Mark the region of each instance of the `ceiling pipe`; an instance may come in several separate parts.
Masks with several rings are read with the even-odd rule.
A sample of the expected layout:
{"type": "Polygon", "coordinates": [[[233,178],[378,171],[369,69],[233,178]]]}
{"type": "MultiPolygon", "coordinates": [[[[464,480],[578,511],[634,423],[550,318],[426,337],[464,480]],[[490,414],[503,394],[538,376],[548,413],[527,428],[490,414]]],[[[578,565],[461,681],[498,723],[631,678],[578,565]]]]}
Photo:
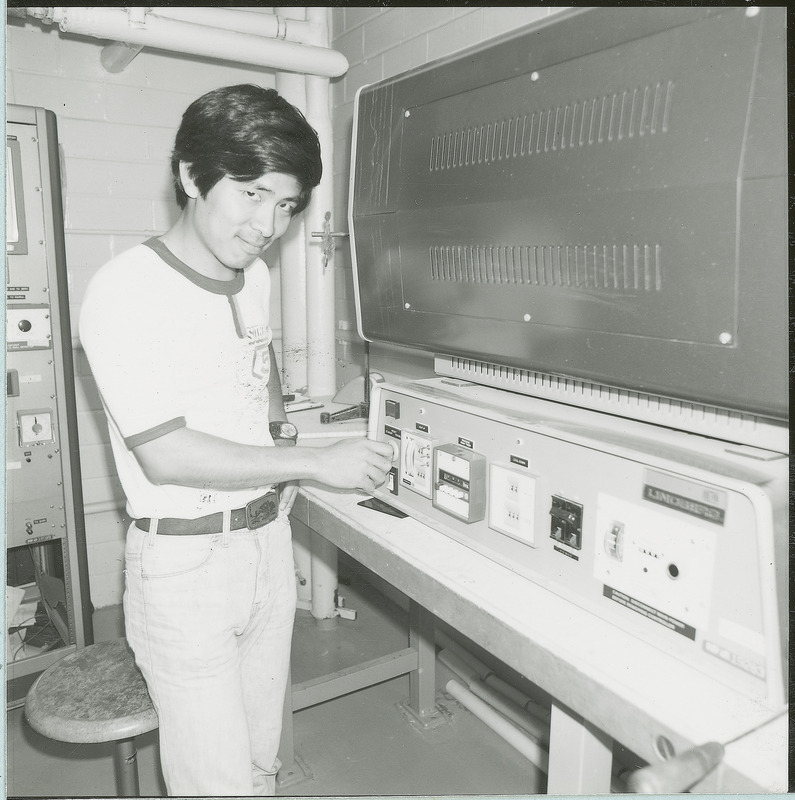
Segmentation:
{"type": "Polygon", "coordinates": [[[110,44],[104,47],[100,55],[100,60],[104,68],[111,73],[121,73],[143,49],[143,45],[133,45],[118,41],[110,44]]]}
{"type": "Polygon", "coordinates": [[[26,13],[47,22],[56,22],[62,31],[122,42],[130,46],[136,45],[260,66],[284,71],[299,72],[326,77],[338,77],[348,70],[348,62],[344,55],[329,48],[292,42],[228,30],[216,29],[203,25],[159,17],[149,13],[144,15],[143,22],[136,20],[132,23],[126,9],[118,7],[37,7],[26,9],[26,13]]]}
{"type": "Polygon", "coordinates": [[[209,27],[218,28],[307,44],[318,44],[318,32],[312,24],[280,12],[274,14],[258,13],[236,9],[211,7],[152,7],[150,14],[159,17],[205,25],[209,27]]]}

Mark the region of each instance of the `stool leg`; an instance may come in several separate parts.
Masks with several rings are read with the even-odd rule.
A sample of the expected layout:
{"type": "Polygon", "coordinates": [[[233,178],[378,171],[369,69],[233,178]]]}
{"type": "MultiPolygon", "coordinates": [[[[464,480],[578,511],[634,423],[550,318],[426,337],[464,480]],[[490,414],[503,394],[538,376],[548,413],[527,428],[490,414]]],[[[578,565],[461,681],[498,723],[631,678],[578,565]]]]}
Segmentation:
{"type": "Polygon", "coordinates": [[[137,763],[137,752],[134,739],[130,738],[117,741],[116,752],[118,787],[121,797],[140,797],[137,763]]]}

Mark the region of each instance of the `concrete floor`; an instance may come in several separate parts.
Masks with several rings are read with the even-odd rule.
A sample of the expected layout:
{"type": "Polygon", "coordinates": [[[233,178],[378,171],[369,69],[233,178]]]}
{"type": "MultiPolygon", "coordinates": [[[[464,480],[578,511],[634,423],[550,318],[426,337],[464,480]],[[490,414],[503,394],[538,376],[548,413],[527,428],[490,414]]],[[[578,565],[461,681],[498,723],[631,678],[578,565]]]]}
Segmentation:
{"type": "MultiPolygon", "coordinates": [[[[280,790],[281,796],[432,795],[530,795],[544,791],[545,775],[442,690],[436,697],[446,722],[432,730],[421,730],[404,716],[399,704],[408,698],[408,677],[401,677],[294,713],[294,743],[296,756],[307,777],[280,790]]],[[[293,682],[301,682],[406,647],[406,616],[400,606],[377,591],[369,581],[369,576],[354,564],[340,562],[341,590],[347,607],[357,611],[357,620],[341,620],[332,630],[321,630],[308,612],[299,611],[295,628],[293,659],[293,682]]],[[[21,708],[8,713],[6,793],[8,797],[110,797],[116,794],[112,744],[76,745],[54,742],[38,735],[25,722],[21,708]]],[[[158,768],[157,731],[137,739],[140,783],[143,796],[165,796],[165,788],[158,768]]],[[[99,610],[94,621],[96,640],[118,637],[123,625],[120,608],[99,610]]],[[[451,673],[437,661],[437,686],[443,687],[451,673]]]]}

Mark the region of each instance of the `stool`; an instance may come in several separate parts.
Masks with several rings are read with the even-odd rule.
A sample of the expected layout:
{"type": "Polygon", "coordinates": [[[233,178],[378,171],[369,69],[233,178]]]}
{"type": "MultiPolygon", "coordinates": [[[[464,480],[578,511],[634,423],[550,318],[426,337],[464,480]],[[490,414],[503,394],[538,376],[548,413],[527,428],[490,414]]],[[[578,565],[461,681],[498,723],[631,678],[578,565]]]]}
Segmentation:
{"type": "Polygon", "coordinates": [[[142,676],[135,663],[133,654],[124,638],[87,646],[53,664],[39,676],[26,696],[25,714],[32,728],[44,736],[60,741],[74,743],[94,743],[115,741],[119,796],[139,796],[137,761],[134,737],[158,728],[158,719],[142,676]]]}

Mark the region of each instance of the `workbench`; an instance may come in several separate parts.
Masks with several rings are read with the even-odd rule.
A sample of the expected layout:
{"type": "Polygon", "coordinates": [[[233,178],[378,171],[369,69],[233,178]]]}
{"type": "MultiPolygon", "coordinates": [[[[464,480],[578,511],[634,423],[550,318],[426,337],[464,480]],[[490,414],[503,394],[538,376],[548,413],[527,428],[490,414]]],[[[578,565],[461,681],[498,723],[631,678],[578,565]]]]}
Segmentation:
{"type": "Polygon", "coordinates": [[[659,762],[660,737],[664,737],[677,753],[709,741],[726,742],[761,725],[756,731],[727,746],[722,764],[691,790],[697,792],[759,793],[788,791],[787,714],[765,724],[777,711],[742,695],[568,601],[412,518],[398,519],[357,505],[367,495],[330,489],[307,483],[302,488],[293,510],[293,519],[379,576],[409,598],[411,609],[407,648],[389,656],[308,685],[293,685],[292,708],[297,710],[401,674],[410,675],[409,705],[419,720],[429,720],[435,715],[434,625],[439,619],[529,680],[554,699],[551,712],[548,794],[602,794],[610,792],[613,739],[651,764],[659,762]]]}

